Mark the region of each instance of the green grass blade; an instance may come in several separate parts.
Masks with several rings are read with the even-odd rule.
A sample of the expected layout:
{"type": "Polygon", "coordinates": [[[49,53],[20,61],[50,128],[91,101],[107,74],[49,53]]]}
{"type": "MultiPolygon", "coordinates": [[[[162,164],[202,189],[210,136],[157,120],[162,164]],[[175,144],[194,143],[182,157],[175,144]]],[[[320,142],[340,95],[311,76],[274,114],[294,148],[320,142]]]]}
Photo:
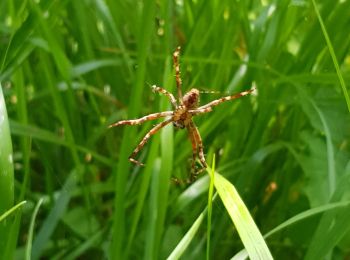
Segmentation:
{"type": "Polygon", "coordinates": [[[70,62],[66,56],[66,55],[60,45],[58,39],[54,36],[58,36],[48,27],[48,25],[45,21],[44,15],[44,11],[41,8],[37,3],[31,3],[31,6],[38,19],[39,27],[43,34],[49,46],[52,55],[55,61],[57,67],[60,73],[67,82],[70,78],[69,72],[71,71],[71,66],[70,62]]]}
{"type": "MultiPolygon", "coordinates": [[[[152,251],[153,259],[157,259],[160,258],[159,254],[162,244],[162,239],[166,225],[167,220],[166,218],[168,206],[168,202],[170,189],[174,185],[171,185],[171,175],[173,167],[173,160],[174,148],[173,139],[174,129],[171,125],[162,129],[160,136],[161,144],[160,142],[161,162],[159,175],[155,172],[153,178],[158,178],[158,186],[155,190],[157,193],[157,201],[150,207],[154,209],[157,208],[157,213],[154,233],[154,237],[152,245],[152,251]]],[[[164,74],[163,79],[164,84],[172,79],[172,68],[169,55],[165,62],[165,70],[164,74]]],[[[160,110],[164,110],[168,109],[169,104],[164,104],[165,99],[160,105],[160,110]]]]}
{"type": "Polygon", "coordinates": [[[102,60],[94,60],[86,62],[73,66],[71,70],[71,76],[74,77],[78,77],[83,75],[87,73],[104,67],[120,65],[122,63],[118,60],[114,59],[104,59],[102,60]]]}
{"type": "Polygon", "coordinates": [[[246,207],[235,188],[231,183],[218,173],[215,173],[215,187],[218,193],[240,236],[244,245],[247,250],[248,254],[251,259],[273,259],[271,254],[267,246],[263,237],[257,227],[247,208],[246,207]]]}
{"type": "Polygon", "coordinates": [[[212,204],[214,188],[215,179],[214,181],[215,175],[215,154],[214,154],[212,162],[212,166],[210,171],[208,171],[210,175],[210,180],[208,194],[208,207],[207,226],[207,250],[206,252],[207,260],[211,259],[210,258],[210,249],[211,233],[212,213],[212,204]]]}
{"type": "Polygon", "coordinates": [[[204,217],[206,213],[206,208],[198,217],[195,221],[191,227],[184,236],[173,251],[171,253],[167,259],[168,260],[173,260],[180,259],[186,249],[193,239],[199,228],[204,219],[204,217]]]}
{"type": "MultiPolygon", "coordinates": [[[[9,66],[9,63],[18,63],[18,57],[22,56],[23,52],[27,52],[28,41],[29,37],[33,34],[34,29],[37,27],[38,21],[37,17],[32,10],[28,10],[24,11],[25,9],[23,5],[20,12],[16,13],[16,15],[24,15],[22,11],[27,12],[29,11],[29,15],[27,15],[26,19],[20,26],[16,31],[14,31],[8,44],[5,51],[0,54],[1,58],[1,73],[7,67],[9,66]]],[[[42,3],[42,8],[46,13],[55,1],[54,0],[50,0],[42,3]]],[[[22,4],[28,5],[27,0],[22,4]]],[[[18,17],[15,18],[18,19],[18,17]]]]}
{"type": "Polygon", "coordinates": [[[294,224],[319,214],[332,210],[346,207],[350,205],[350,201],[343,201],[345,202],[340,202],[332,203],[317,207],[308,210],[296,215],[289,219],[285,221],[264,235],[265,239],[280,231],[294,224]]]}
{"type": "Polygon", "coordinates": [[[87,250],[91,248],[99,241],[100,241],[104,234],[105,230],[101,230],[93,235],[91,237],[81,244],[80,243],[78,248],[77,248],[72,252],[68,255],[65,256],[65,259],[68,260],[74,260],[79,258],[84,252],[89,251],[87,250]]]}
{"type": "Polygon", "coordinates": [[[61,190],[60,194],[49,214],[45,220],[38,233],[33,243],[32,252],[32,256],[31,254],[32,259],[39,259],[42,254],[45,247],[58,224],[59,221],[65,212],[71,197],[72,192],[75,188],[77,183],[77,176],[78,174],[76,170],[70,173],[70,174],[61,190]]]}
{"type": "MultiPolygon", "coordinates": [[[[129,254],[123,250],[125,239],[125,203],[126,199],[125,188],[130,166],[127,157],[129,157],[131,140],[135,130],[125,131],[124,134],[120,149],[120,160],[117,167],[115,169],[114,174],[118,173],[116,178],[115,197],[115,210],[113,218],[112,240],[110,248],[111,256],[112,259],[119,259],[123,258],[123,254],[129,254]]],[[[138,60],[137,58],[138,67],[133,88],[131,92],[130,104],[128,114],[131,117],[136,117],[141,109],[142,99],[142,95],[144,87],[146,74],[146,64],[148,53],[150,48],[156,5],[155,0],[148,0],[143,4],[142,17],[139,25],[140,27],[140,34],[138,38],[138,60]]]]}
{"type": "Polygon", "coordinates": [[[333,46],[328,34],[322,18],[317,7],[316,2],[315,0],[311,0],[316,14],[318,19],[324,36],[328,47],[328,49],[332,58],[334,66],[336,70],[340,84],[342,88],[343,94],[345,98],[349,113],[350,113],[350,99],[345,83],[344,79],[340,70],[336,55],[335,54],[333,46]]]}
{"type": "MultiPolygon", "coordinates": [[[[150,190],[149,208],[149,220],[147,224],[146,239],[145,255],[144,256],[145,259],[158,259],[155,257],[157,253],[155,249],[157,245],[157,228],[158,222],[157,218],[159,215],[159,205],[160,197],[159,199],[160,179],[159,177],[161,174],[160,168],[161,164],[160,158],[154,161],[153,170],[151,178],[150,190]]],[[[158,139],[156,143],[159,143],[158,139]]]]}
{"type": "Polygon", "coordinates": [[[26,260],[30,260],[31,259],[32,243],[34,230],[34,226],[37,215],[38,212],[41,205],[43,201],[43,198],[40,198],[38,202],[35,207],[31,220],[29,228],[27,244],[26,249],[25,258],[26,260]]]}
{"type": "MultiPolygon", "coordinates": [[[[317,215],[337,209],[339,209],[349,207],[350,203],[350,201],[345,201],[343,202],[339,202],[331,203],[310,209],[296,215],[277,226],[264,235],[265,240],[266,239],[283,230],[295,224],[317,215]]],[[[246,249],[243,249],[232,258],[237,260],[241,259],[245,259],[248,255],[246,249]]]]}
{"type": "MultiPolygon", "coordinates": [[[[326,137],[327,157],[327,165],[328,169],[327,173],[329,190],[328,191],[328,198],[330,198],[333,193],[334,193],[336,184],[336,176],[334,148],[333,147],[331,132],[323,111],[321,111],[313,99],[309,97],[303,88],[299,87],[297,88],[298,92],[301,98],[304,102],[303,102],[302,106],[305,110],[309,111],[309,109],[315,110],[317,114],[322,125],[326,137]]],[[[310,118],[313,114],[313,110],[312,112],[308,112],[310,113],[310,118]]]]}
{"type": "Polygon", "coordinates": [[[93,158],[94,158],[98,161],[102,162],[103,164],[111,166],[113,164],[111,159],[108,158],[97,153],[93,150],[83,146],[77,145],[73,143],[68,140],[58,136],[58,135],[51,132],[50,131],[33,126],[29,125],[25,125],[14,121],[10,121],[11,132],[15,135],[26,137],[30,137],[34,139],[46,142],[51,143],[58,146],[64,146],[68,148],[73,148],[76,150],[86,154],[91,154],[93,158]]]}
{"type": "MultiPolygon", "coordinates": [[[[6,106],[1,84],[0,85],[0,199],[0,216],[6,212],[13,206],[14,200],[14,171],[12,149],[12,145],[10,133],[9,124],[6,106]]],[[[6,247],[8,246],[8,242],[11,235],[10,229],[13,224],[13,221],[9,219],[8,221],[0,221],[0,252],[7,252],[6,247]]],[[[5,259],[11,255],[4,255],[5,259]]]]}

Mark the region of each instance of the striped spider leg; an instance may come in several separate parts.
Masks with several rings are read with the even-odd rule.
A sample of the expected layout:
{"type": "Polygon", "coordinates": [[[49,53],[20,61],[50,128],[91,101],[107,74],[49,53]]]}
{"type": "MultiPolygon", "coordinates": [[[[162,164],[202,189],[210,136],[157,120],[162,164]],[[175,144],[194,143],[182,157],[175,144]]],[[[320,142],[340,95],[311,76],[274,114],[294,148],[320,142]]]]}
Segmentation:
{"type": "Polygon", "coordinates": [[[173,55],[173,60],[175,72],[175,76],[177,89],[178,93],[178,98],[181,106],[182,105],[183,105],[182,87],[182,82],[180,72],[180,66],[179,62],[180,50],[181,50],[180,46],[178,46],[175,51],[173,55]]]}
{"type": "Polygon", "coordinates": [[[158,132],[159,130],[171,122],[172,122],[172,119],[170,118],[158,124],[151,129],[144,137],[129,157],[129,160],[134,163],[141,166],[144,166],[144,164],[134,159],[139,151],[140,151],[147,142],[151,136],[158,132]]]}
{"type": "Polygon", "coordinates": [[[190,138],[192,145],[193,159],[192,163],[191,170],[190,182],[193,182],[201,172],[207,168],[207,164],[205,160],[203,149],[203,145],[201,137],[198,129],[194,123],[192,119],[191,121],[187,128],[190,136],[190,138]],[[197,170],[195,168],[195,164],[197,153],[201,164],[201,168],[197,170]]]}
{"type": "Polygon", "coordinates": [[[196,115],[210,112],[212,111],[212,107],[216,106],[224,102],[232,100],[248,95],[252,93],[257,89],[255,87],[250,89],[249,90],[243,91],[234,95],[223,97],[216,100],[214,100],[205,105],[199,107],[195,109],[189,111],[192,115],[196,115]]]}
{"type": "Polygon", "coordinates": [[[171,103],[176,110],[177,107],[177,102],[175,98],[172,93],[169,92],[163,88],[159,87],[155,85],[151,86],[151,87],[154,92],[158,92],[168,97],[171,103]]]}
{"type": "MultiPolygon", "coordinates": [[[[137,154],[143,147],[147,142],[150,137],[156,133],[162,128],[171,122],[172,122],[172,119],[170,118],[158,124],[151,129],[145,136],[129,157],[129,161],[138,165],[143,166],[145,165],[134,158],[137,154]]],[[[173,115],[173,111],[167,111],[163,112],[155,113],[139,118],[140,119],[126,120],[119,121],[113,124],[109,125],[109,128],[122,125],[136,125],[141,124],[146,121],[154,120],[159,118],[171,116],[173,115]]]]}
{"type": "Polygon", "coordinates": [[[180,55],[180,46],[175,51],[173,56],[176,84],[178,95],[178,99],[175,98],[174,95],[163,88],[153,85],[152,90],[168,97],[175,111],[166,111],[147,115],[138,119],[127,120],[123,120],[110,125],[109,127],[113,127],[123,125],[138,125],[150,120],[154,120],[160,118],[167,118],[166,120],[153,127],[144,137],[128,158],[131,162],[144,167],[144,164],[136,160],[135,158],[138,153],[145,145],[152,135],[156,134],[158,131],[167,125],[172,122],[175,127],[181,129],[187,129],[192,148],[192,161],[190,182],[194,181],[200,172],[207,168],[207,164],[205,159],[202,140],[198,129],[192,119],[193,116],[211,112],[212,108],[224,102],[236,99],[252,93],[255,89],[255,88],[233,95],[224,97],[210,102],[204,106],[199,106],[199,90],[194,88],[189,91],[183,96],[181,88],[182,84],[180,73],[179,57],[180,55]],[[198,155],[201,166],[200,169],[196,171],[195,166],[195,162],[198,155]]]}

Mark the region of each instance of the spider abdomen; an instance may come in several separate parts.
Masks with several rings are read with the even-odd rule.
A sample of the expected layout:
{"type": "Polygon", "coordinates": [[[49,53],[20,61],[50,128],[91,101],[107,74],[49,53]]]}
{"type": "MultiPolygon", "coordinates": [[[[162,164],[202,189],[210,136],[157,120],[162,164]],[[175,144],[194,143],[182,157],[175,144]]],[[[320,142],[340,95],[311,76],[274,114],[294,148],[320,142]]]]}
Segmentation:
{"type": "Polygon", "coordinates": [[[194,88],[192,89],[184,95],[183,99],[183,103],[185,107],[189,110],[197,108],[199,103],[199,90],[194,88]]]}

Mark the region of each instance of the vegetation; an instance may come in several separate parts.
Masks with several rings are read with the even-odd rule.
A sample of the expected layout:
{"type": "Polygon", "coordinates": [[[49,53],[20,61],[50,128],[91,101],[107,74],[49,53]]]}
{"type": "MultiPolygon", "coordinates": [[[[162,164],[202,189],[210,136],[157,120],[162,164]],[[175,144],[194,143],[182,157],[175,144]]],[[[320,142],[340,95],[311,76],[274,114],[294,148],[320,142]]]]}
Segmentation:
{"type": "Polygon", "coordinates": [[[350,256],[350,159],[350,102],[348,92],[350,64],[349,47],[350,1],[319,0],[243,1],[151,1],[82,0],[78,1],[21,1],[9,0],[0,2],[0,83],[0,259],[163,259],[167,258],[198,259],[239,259],[248,253],[252,259],[272,256],[276,259],[344,259],[350,256]],[[221,104],[212,112],[194,119],[202,135],[208,164],[212,165],[215,154],[215,171],[210,169],[189,185],[177,185],[171,178],[187,179],[190,170],[191,146],[185,132],[168,126],[152,138],[140,154],[140,159],[147,164],[142,168],[131,165],[127,158],[142,137],[155,122],[108,129],[109,124],[122,119],[139,117],[154,112],[170,109],[169,100],[152,92],[150,86],[155,84],[175,93],[175,82],[171,56],[177,45],[182,47],[181,66],[184,91],[194,87],[216,93],[201,94],[201,103],[257,86],[257,94],[221,104]],[[259,233],[265,235],[266,246],[259,233]]]}

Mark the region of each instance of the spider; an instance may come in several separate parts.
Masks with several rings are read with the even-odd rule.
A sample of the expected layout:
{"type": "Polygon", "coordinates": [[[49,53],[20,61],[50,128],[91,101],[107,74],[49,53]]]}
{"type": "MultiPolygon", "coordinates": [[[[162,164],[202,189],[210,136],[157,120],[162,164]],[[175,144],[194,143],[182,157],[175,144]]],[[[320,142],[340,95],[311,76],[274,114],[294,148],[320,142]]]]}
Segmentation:
{"type": "Polygon", "coordinates": [[[175,76],[178,95],[178,100],[175,99],[174,95],[163,88],[155,85],[151,87],[154,92],[158,92],[168,97],[174,109],[173,111],[167,111],[150,114],[137,119],[119,121],[110,125],[109,128],[122,125],[139,125],[146,121],[153,120],[160,118],[167,118],[166,120],[154,126],[144,137],[129,157],[129,161],[137,165],[144,166],[144,164],[136,160],[135,157],[148,141],[152,135],[156,134],[160,129],[171,123],[177,128],[182,129],[187,128],[192,147],[191,181],[195,180],[198,174],[203,170],[207,168],[207,164],[204,156],[202,140],[198,129],[192,119],[193,116],[204,114],[212,111],[212,107],[216,106],[224,102],[242,97],[252,93],[256,89],[254,88],[234,95],[228,96],[212,101],[205,105],[199,107],[199,89],[193,88],[183,96],[181,88],[182,86],[182,81],[180,75],[180,67],[179,63],[180,49],[178,46],[173,54],[173,59],[175,72],[175,76]],[[198,155],[201,166],[199,170],[195,170],[195,162],[198,155]]]}

